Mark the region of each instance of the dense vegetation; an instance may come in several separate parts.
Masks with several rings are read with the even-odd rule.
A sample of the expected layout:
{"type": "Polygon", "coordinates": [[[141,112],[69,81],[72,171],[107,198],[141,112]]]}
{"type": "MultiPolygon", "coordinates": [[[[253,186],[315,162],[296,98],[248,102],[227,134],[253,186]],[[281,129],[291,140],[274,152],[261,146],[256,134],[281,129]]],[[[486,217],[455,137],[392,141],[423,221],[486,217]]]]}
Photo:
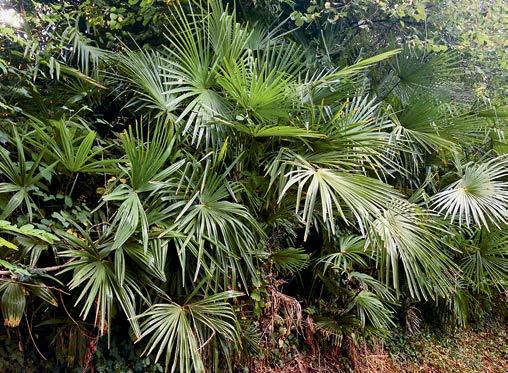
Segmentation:
{"type": "Polygon", "coordinates": [[[40,360],[33,369],[92,368],[94,355],[125,361],[133,371],[245,371],[282,365],[304,351],[311,355],[328,350],[331,358],[348,357],[364,341],[381,341],[402,328],[410,336],[425,324],[458,327],[504,312],[508,271],[508,145],[505,141],[506,115],[506,54],[502,47],[506,35],[498,17],[503,2],[489,1],[490,8],[461,7],[452,1],[278,1],[200,2],[112,0],[94,2],[20,1],[17,21],[0,21],[0,290],[4,327],[1,339],[14,341],[40,360]]]}

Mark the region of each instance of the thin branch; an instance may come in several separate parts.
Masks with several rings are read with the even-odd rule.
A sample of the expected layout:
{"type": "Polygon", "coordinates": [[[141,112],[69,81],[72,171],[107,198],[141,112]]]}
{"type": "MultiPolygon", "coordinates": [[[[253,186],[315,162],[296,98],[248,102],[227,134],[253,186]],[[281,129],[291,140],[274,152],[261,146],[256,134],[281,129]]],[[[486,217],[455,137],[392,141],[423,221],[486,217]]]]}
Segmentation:
{"type": "Polygon", "coordinates": [[[67,295],[69,295],[71,294],[59,288],[53,286],[49,286],[44,284],[36,284],[24,283],[23,285],[30,287],[34,287],[51,289],[67,295]]]}
{"type": "Polygon", "coordinates": [[[42,353],[39,349],[33,337],[31,328],[31,324],[30,324],[26,315],[25,313],[25,319],[27,324],[27,328],[29,332],[30,337],[32,341],[32,342],[40,356],[45,360],[47,360],[47,359],[42,353]]]}
{"type": "Polygon", "coordinates": [[[62,294],[60,294],[60,300],[64,310],[67,315],[76,326],[77,328],[86,338],[90,339],[94,339],[95,337],[92,336],[87,333],[86,329],[81,326],[72,316],[69,312],[65,304],[62,294]]]}
{"type": "Polygon", "coordinates": [[[72,196],[72,194],[74,190],[75,186],[79,176],[79,172],[77,172],[75,177],[70,191],[69,196],[72,196]]]}
{"type": "MultiPolygon", "coordinates": [[[[66,263],[59,265],[52,266],[48,267],[38,268],[31,268],[27,270],[31,271],[48,272],[53,272],[58,271],[66,267],[70,262],[66,262],[66,263]]],[[[4,276],[12,274],[12,272],[8,270],[2,270],[4,271],[0,271],[0,276],[4,276]]]]}

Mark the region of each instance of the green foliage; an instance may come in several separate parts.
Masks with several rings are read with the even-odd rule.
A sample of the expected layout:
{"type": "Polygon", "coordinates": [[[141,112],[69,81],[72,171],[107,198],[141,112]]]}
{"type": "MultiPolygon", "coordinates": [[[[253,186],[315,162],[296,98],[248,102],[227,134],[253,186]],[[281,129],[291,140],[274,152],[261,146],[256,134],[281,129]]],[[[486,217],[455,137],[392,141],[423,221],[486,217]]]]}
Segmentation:
{"type": "Polygon", "coordinates": [[[40,149],[41,152],[48,150],[48,156],[53,161],[57,162],[67,171],[72,174],[80,173],[99,173],[102,171],[106,171],[105,166],[115,161],[113,159],[103,160],[95,159],[104,152],[101,147],[94,148],[94,143],[97,135],[95,131],[86,131],[80,136],[80,130],[79,125],[70,121],[58,120],[60,121],[52,121],[48,124],[39,122],[35,119],[34,128],[37,139],[33,143],[34,147],[40,149]]]}
{"type": "Polygon", "coordinates": [[[445,218],[451,214],[451,220],[457,219],[459,224],[465,223],[469,227],[471,223],[489,229],[489,225],[494,225],[499,227],[499,224],[506,224],[506,212],[508,208],[508,184],[506,181],[508,161],[503,155],[478,165],[469,164],[459,168],[459,173],[460,179],[447,187],[444,191],[440,192],[434,196],[434,202],[439,212],[445,212],[445,218]]]}
{"type": "Polygon", "coordinates": [[[141,323],[142,334],[141,338],[150,336],[149,347],[144,352],[150,354],[154,349],[158,349],[155,359],[156,362],[165,351],[165,363],[166,369],[172,360],[172,372],[178,367],[180,371],[203,371],[204,367],[201,350],[209,339],[211,335],[215,335],[226,340],[230,343],[238,343],[238,333],[235,314],[226,300],[240,295],[240,293],[226,292],[212,295],[198,301],[180,306],[176,304],[155,304],[138,317],[146,319],[141,323]]]}
{"type": "MultiPolygon", "coordinates": [[[[0,212],[0,305],[7,329],[19,328],[19,337],[40,352],[54,358],[56,368],[42,362],[36,369],[90,369],[95,355],[95,371],[235,371],[260,357],[267,364],[294,358],[293,350],[348,349],[369,338],[387,338],[401,321],[412,334],[420,325],[420,314],[461,327],[495,305],[492,300],[504,293],[508,280],[507,209],[506,108],[489,99],[501,86],[488,93],[475,91],[469,81],[477,75],[463,69],[482,55],[465,59],[451,33],[438,41],[436,16],[452,8],[446,0],[438,11],[426,1],[404,2],[359,1],[347,2],[238,1],[238,8],[225,1],[166,2],[154,0],[111,2],[22,2],[24,27],[0,25],[0,212]],[[250,10],[268,10],[254,23],[245,22],[250,10]],[[290,18],[270,26],[276,11],[290,18]]],[[[455,21],[439,30],[459,28],[455,21]]]]}
{"type": "Polygon", "coordinates": [[[19,135],[17,130],[13,127],[13,137],[12,141],[17,153],[17,162],[12,160],[8,151],[4,147],[0,152],[0,173],[4,176],[5,182],[0,183],[0,193],[12,194],[9,201],[4,208],[1,218],[5,218],[11,215],[20,205],[24,203],[30,222],[33,217],[33,210],[36,206],[31,194],[39,189],[39,187],[45,187],[40,183],[42,179],[50,177],[52,170],[55,166],[56,162],[46,167],[40,167],[44,152],[42,152],[32,161],[26,159],[23,141],[19,135]]]}
{"type": "Polygon", "coordinates": [[[292,248],[284,248],[286,249],[281,249],[271,254],[270,257],[271,260],[274,264],[278,271],[285,272],[297,272],[303,269],[308,264],[309,255],[305,253],[304,249],[292,248]]]}
{"type": "Polygon", "coordinates": [[[22,286],[14,282],[9,282],[2,284],[2,290],[1,288],[2,293],[1,306],[4,318],[4,325],[8,327],[14,327],[18,326],[23,316],[25,308],[26,302],[26,298],[22,286]]]}

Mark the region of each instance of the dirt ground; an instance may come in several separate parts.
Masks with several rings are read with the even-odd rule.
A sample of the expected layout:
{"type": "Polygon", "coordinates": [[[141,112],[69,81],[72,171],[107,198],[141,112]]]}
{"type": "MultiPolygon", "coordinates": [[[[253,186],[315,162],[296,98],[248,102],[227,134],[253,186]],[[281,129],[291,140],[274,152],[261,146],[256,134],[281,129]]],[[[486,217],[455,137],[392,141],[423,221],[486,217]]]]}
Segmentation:
{"type": "Polygon", "coordinates": [[[400,345],[389,348],[385,345],[365,346],[348,351],[349,358],[340,357],[344,351],[315,352],[314,354],[304,354],[296,352],[292,353],[293,358],[280,366],[268,366],[260,362],[250,372],[255,373],[338,373],[346,372],[363,373],[399,373],[403,372],[414,373],[503,373],[508,372],[508,330],[506,325],[498,324],[478,332],[469,328],[445,335],[440,335],[421,332],[402,341],[400,345]]]}

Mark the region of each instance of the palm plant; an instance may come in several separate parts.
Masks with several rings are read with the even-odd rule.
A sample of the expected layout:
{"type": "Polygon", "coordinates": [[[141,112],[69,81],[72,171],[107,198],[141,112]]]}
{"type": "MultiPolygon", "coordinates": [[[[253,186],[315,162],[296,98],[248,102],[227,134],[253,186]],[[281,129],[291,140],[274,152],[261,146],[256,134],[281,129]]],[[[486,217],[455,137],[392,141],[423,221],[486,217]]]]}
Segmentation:
{"type": "MultiPolygon", "coordinates": [[[[302,343],[302,311],[308,325],[338,343],[349,335],[383,337],[393,326],[400,299],[406,298],[415,305],[447,305],[447,312],[463,323],[472,296],[492,297],[507,286],[507,159],[492,138],[503,139],[503,125],[457,92],[459,68],[456,56],[409,48],[391,50],[344,66],[329,53],[325,62],[305,61],[305,47],[281,32],[239,22],[235,10],[215,1],[170,4],[170,21],[160,47],[128,48],[120,42],[116,56],[101,49],[74,25],[63,33],[63,55],[50,61],[41,49],[41,63],[51,67],[49,76],[40,69],[27,92],[0,93],[6,113],[0,116],[0,205],[2,212],[0,224],[2,311],[8,327],[23,327],[23,314],[48,307],[30,307],[35,298],[56,306],[47,312],[49,323],[64,319],[86,333],[111,336],[112,325],[128,326],[133,340],[143,344],[144,353],[165,360],[166,371],[232,371],[240,355],[271,350],[266,334],[282,319],[284,338],[292,333],[302,343]],[[55,291],[69,294],[56,301],[55,291]]],[[[0,62],[0,73],[9,73],[9,88],[30,72],[0,62]]]]}
{"type": "Polygon", "coordinates": [[[167,168],[163,168],[172,151],[172,141],[166,127],[158,124],[150,134],[145,139],[140,127],[136,127],[136,135],[131,127],[122,137],[123,146],[128,162],[128,168],[121,168],[128,178],[128,184],[121,183],[114,190],[103,197],[104,201],[121,201],[110,228],[110,232],[115,231],[113,249],[119,248],[130,238],[140,225],[145,251],[148,246],[148,240],[149,222],[141,198],[141,193],[152,192],[157,188],[156,181],[164,181],[184,163],[180,161],[167,168]]]}
{"type": "Polygon", "coordinates": [[[85,319],[95,306],[94,323],[98,328],[101,335],[105,335],[112,320],[113,304],[118,303],[128,318],[135,334],[139,336],[139,326],[134,318],[136,314],[136,296],[142,296],[141,286],[130,271],[125,271],[120,274],[116,272],[117,262],[116,257],[112,260],[108,255],[111,251],[112,242],[101,243],[101,240],[95,241],[84,231],[80,230],[83,240],[64,232],[59,233],[64,240],[62,245],[69,249],[61,251],[60,256],[64,258],[70,258],[68,264],[60,273],[73,271],[72,279],[69,283],[69,289],[82,288],[74,304],[84,303],[79,315],[85,319]]]}
{"type": "Polygon", "coordinates": [[[57,121],[52,121],[48,124],[43,123],[33,117],[36,140],[32,141],[33,145],[42,152],[46,150],[44,147],[48,150],[47,155],[51,160],[60,163],[70,174],[85,173],[98,173],[107,171],[106,165],[111,164],[116,161],[112,159],[104,160],[98,160],[97,157],[102,154],[105,149],[98,147],[94,148],[94,143],[97,135],[95,131],[83,131],[87,134],[80,135],[80,129],[77,123],[70,121],[61,120],[57,121]]]}
{"type": "Polygon", "coordinates": [[[186,270],[190,268],[189,264],[195,262],[195,270],[191,277],[194,282],[203,275],[210,280],[214,279],[215,286],[219,286],[219,279],[228,280],[229,286],[225,282],[221,287],[235,286],[237,275],[241,278],[243,285],[247,287],[245,268],[250,275],[256,275],[251,255],[260,248],[258,240],[265,238],[261,228],[249,211],[241,204],[230,199],[237,200],[238,185],[228,180],[229,169],[221,170],[222,163],[220,156],[213,159],[206,159],[201,162],[189,156],[186,166],[177,182],[161,183],[158,196],[167,203],[165,219],[160,225],[167,228],[160,233],[159,238],[177,233],[182,237],[174,240],[182,267],[186,270]],[[190,253],[193,260],[186,259],[190,253]]]}
{"type": "Polygon", "coordinates": [[[374,327],[381,330],[386,329],[394,323],[391,320],[391,313],[375,295],[367,290],[363,290],[355,296],[349,307],[350,308],[356,307],[359,320],[362,327],[365,327],[367,317],[374,327]]]}
{"type": "Polygon", "coordinates": [[[489,294],[496,289],[502,291],[505,289],[508,276],[507,270],[508,238],[503,230],[498,230],[490,234],[480,229],[474,233],[471,240],[465,240],[465,245],[462,246],[463,252],[462,258],[459,264],[464,273],[464,277],[477,292],[485,292],[489,294]]]}
{"type": "Polygon", "coordinates": [[[298,191],[295,212],[306,226],[305,237],[309,234],[310,228],[316,220],[318,214],[322,221],[331,233],[335,233],[335,220],[337,216],[350,224],[352,219],[345,214],[351,214],[362,230],[367,221],[381,212],[382,207],[387,204],[393,199],[398,197],[396,192],[387,185],[375,179],[362,175],[337,171],[324,167],[320,167],[320,162],[325,162],[330,159],[320,154],[305,157],[282,151],[273,163],[269,171],[273,183],[279,179],[279,203],[293,185],[298,185],[298,191]],[[302,198],[304,202],[303,209],[299,209],[302,198]],[[305,192],[305,198],[301,197],[305,192]]]}
{"type": "Polygon", "coordinates": [[[43,158],[44,150],[37,156],[33,162],[28,160],[25,155],[24,143],[16,128],[12,127],[13,135],[12,140],[18,158],[16,162],[12,160],[7,149],[3,148],[0,151],[0,173],[5,178],[5,182],[0,183],[0,193],[14,193],[5,207],[1,216],[5,218],[12,214],[23,202],[31,222],[34,216],[33,210],[36,206],[31,194],[40,188],[44,188],[43,179],[49,178],[57,162],[55,162],[45,167],[39,167],[43,158]]]}

